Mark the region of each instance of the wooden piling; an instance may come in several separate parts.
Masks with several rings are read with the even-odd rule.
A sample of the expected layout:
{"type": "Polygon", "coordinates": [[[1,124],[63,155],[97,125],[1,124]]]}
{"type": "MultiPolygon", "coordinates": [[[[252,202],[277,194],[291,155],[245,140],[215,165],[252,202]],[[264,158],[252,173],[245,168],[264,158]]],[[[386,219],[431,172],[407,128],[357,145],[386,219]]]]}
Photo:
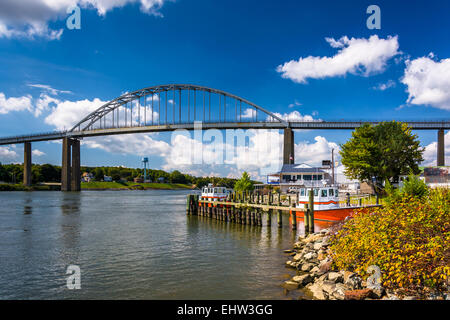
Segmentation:
{"type": "Polygon", "coordinates": [[[282,211],[280,210],[276,210],[277,212],[277,218],[278,228],[282,228],[282,211]]]}
{"type": "Polygon", "coordinates": [[[314,233],[314,191],[312,187],[311,190],[309,198],[309,231],[310,233],[314,233]]]}
{"type": "Polygon", "coordinates": [[[274,210],[270,209],[267,212],[266,223],[269,228],[271,225],[271,218],[273,211],[274,210]]]}
{"type": "Polygon", "coordinates": [[[292,230],[297,230],[296,212],[297,211],[291,210],[290,211],[292,223],[292,230]]]}

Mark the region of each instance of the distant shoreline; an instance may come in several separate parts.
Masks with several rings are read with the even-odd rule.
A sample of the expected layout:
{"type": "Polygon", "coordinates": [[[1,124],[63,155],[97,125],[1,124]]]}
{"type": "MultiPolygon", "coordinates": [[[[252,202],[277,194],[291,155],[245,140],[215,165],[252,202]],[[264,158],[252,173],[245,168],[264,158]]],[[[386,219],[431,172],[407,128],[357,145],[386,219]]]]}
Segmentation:
{"type": "MultiPolygon", "coordinates": [[[[81,190],[101,191],[114,190],[120,191],[121,190],[189,190],[194,189],[192,185],[183,184],[161,183],[140,183],[126,182],[122,183],[114,182],[91,182],[87,183],[83,182],[81,185],[81,190]]],[[[28,187],[21,184],[0,184],[0,191],[60,191],[60,185],[35,185],[28,187]]]]}

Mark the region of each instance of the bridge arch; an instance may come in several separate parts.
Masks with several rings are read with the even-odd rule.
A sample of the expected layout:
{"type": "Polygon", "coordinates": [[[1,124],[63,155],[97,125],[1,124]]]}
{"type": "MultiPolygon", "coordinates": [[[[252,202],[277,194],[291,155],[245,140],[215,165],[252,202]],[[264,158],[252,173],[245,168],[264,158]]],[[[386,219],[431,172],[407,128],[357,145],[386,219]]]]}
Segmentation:
{"type": "Polygon", "coordinates": [[[69,132],[79,132],[100,129],[107,129],[125,127],[141,127],[157,125],[170,125],[192,123],[197,120],[207,123],[254,122],[277,122],[283,126],[289,126],[286,121],[269,111],[245,99],[221,90],[203,86],[188,84],[169,84],[165,85],[157,85],[126,93],[108,102],[79,121],[69,132]]]}

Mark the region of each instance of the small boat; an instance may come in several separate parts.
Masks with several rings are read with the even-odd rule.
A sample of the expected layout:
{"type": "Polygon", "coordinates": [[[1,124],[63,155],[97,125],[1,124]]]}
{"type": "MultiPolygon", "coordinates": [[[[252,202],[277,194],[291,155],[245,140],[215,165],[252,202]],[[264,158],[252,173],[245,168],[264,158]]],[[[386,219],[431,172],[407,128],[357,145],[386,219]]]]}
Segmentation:
{"type": "MultiPolygon", "coordinates": [[[[364,208],[359,206],[340,206],[339,197],[339,191],[337,186],[323,184],[325,185],[310,187],[301,187],[298,191],[298,202],[296,205],[297,208],[306,208],[309,203],[309,197],[311,190],[313,190],[314,196],[314,219],[321,221],[341,221],[352,214],[357,209],[364,208]]],[[[297,218],[303,218],[304,213],[300,211],[296,211],[297,218]]],[[[365,208],[371,206],[365,206],[365,208]]]]}
{"type": "Polygon", "coordinates": [[[212,185],[214,184],[207,184],[209,185],[202,188],[201,198],[202,200],[217,201],[225,200],[231,192],[231,190],[224,187],[216,187],[212,185]]]}

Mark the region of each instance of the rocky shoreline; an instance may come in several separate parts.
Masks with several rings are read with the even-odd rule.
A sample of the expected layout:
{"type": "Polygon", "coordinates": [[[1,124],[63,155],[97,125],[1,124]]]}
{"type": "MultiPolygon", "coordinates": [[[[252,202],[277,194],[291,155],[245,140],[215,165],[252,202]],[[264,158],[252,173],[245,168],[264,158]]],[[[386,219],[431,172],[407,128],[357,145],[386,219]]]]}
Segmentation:
{"type": "Polygon", "coordinates": [[[374,286],[366,282],[356,273],[344,270],[333,270],[331,254],[329,247],[329,241],[331,233],[330,229],[324,229],[319,232],[305,236],[300,236],[297,242],[294,244],[293,249],[284,250],[284,252],[290,256],[290,260],[286,262],[286,267],[296,269],[297,275],[284,282],[282,286],[289,291],[299,289],[304,290],[306,295],[318,300],[367,300],[372,299],[395,300],[413,300],[420,299],[443,300],[443,299],[450,300],[450,295],[448,291],[445,293],[433,292],[429,292],[426,296],[412,295],[405,296],[392,291],[389,291],[380,286],[374,286]]]}

